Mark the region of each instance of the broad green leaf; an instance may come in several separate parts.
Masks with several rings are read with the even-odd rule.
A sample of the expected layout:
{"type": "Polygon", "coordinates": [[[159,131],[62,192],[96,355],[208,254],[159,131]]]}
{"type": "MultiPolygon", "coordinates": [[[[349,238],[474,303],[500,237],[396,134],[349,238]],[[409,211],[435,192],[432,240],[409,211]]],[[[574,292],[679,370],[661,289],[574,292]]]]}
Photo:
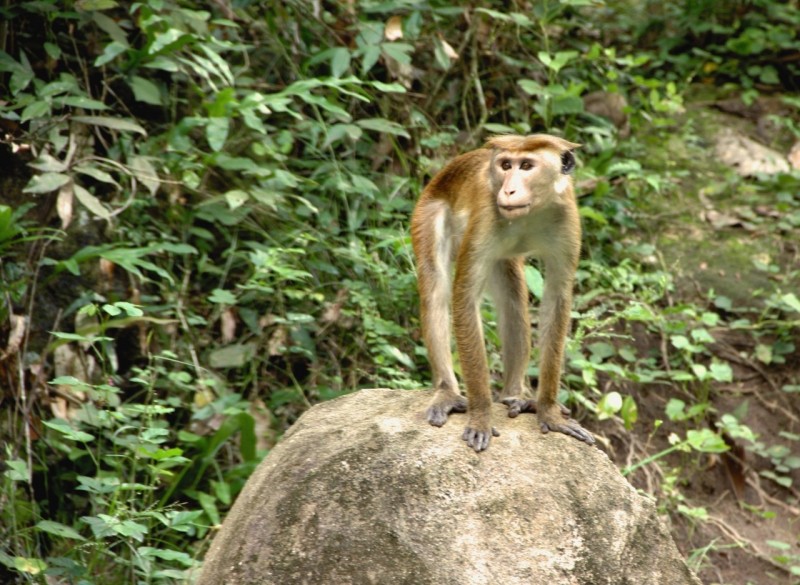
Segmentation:
{"type": "Polygon", "coordinates": [[[708,428],[699,430],[687,430],[687,440],[690,446],[697,451],[709,453],[720,453],[729,450],[728,446],[720,436],[708,428]]]}
{"type": "Polygon", "coordinates": [[[128,166],[130,170],[136,178],[138,182],[144,185],[148,190],[151,196],[155,196],[160,186],[161,182],[155,168],[148,157],[137,155],[129,156],[128,162],[128,166]]]}
{"type": "Polygon", "coordinates": [[[34,175],[22,191],[26,193],[48,193],[56,190],[60,188],[71,181],[71,177],[65,174],[59,173],[52,173],[48,172],[40,175],[34,175]]]}
{"type": "Polygon", "coordinates": [[[500,134],[513,133],[516,131],[512,127],[507,125],[496,123],[487,123],[482,126],[489,132],[500,134]]]}
{"type": "Polygon", "coordinates": [[[615,390],[604,395],[598,403],[597,407],[598,411],[598,419],[603,420],[609,418],[621,410],[623,403],[622,396],[615,390]]]}
{"type": "Polygon", "coordinates": [[[171,28],[165,32],[156,34],[155,39],[150,47],[148,51],[150,55],[157,53],[168,46],[176,42],[183,37],[185,33],[177,29],[171,28]]]}
{"type": "Polygon", "coordinates": [[[631,430],[638,419],[638,406],[635,400],[630,396],[626,396],[623,401],[622,407],[620,413],[627,430],[631,430]]]}
{"type": "Polygon", "coordinates": [[[380,91],[387,93],[406,93],[407,91],[405,87],[398,83],[386,83],[378,81],[371,81],[370,84],[371,85],[380,91]]]}
{"type": "Polygon", "coordinates": [[[83,187],[77,184],[73,184],[74,194],[77,199],[90,211],[99,218],[109,220],[111,216],[109,211],[96,197],[83,187]]]}
{"type": "Polygon", "coordinates": [[[119,5],[115,0],[76,0],[75,5],[75,9],[83,11],[94,11],[107,10],[115,8],[119,5]]]}
{"type": "Polygon", "coordinates": [[[668,401],[665,411],[668,418],[672,421],[678,421],[685,420],[686,416],[685,411],[685,402],[679,399],[673,398],[668,401]]]}
{"type": "Polygon", "coordinates": [[[127,81],[132,90],[136,100],[153,105],[159,106],[163,104],[161,92],[158,86],[153,82],[148,79],[134,75],[127,81]]]}
{"type": "Polygon", "coordinates": [[[410,136],[404,127],[398,123],[381,118],[370,118],[366,119],[357,120],[356,124],[361,127],[370,130],[401,136],[406,138],[410,138],[410,136]]]}
{"type": "Polygon", "coordinates": [[[99,126],[121,131],[139,133],[146,136],[148,134],[143,127],[137,123],[131,120],[104,116],[72,116],[71,121],[76,122],[99,126]]]}
{"type": "Polygon", "coordinates": [[[411,65],[411,58],[410,53],[412,53],[414,49],[413,45],[397,42],[393,42],[389,43],[381,43],[381,50],[386,56],[396,60],[401,64],[407,65],[411,65]]]}
{"type": "Polygon", "coordinates": [[[80,165],[73,167],[73,170],[78,173],[87,175],[98,181],[111,184],[119,189],[120,186],[112,175],[96,166],[91,161],[85,165],[80,165]]]}
{"type": "Polygon", "coordinates": [[[231,291],[217,288],[213,290],[211,295],[209,295],[208,300],[213,303],[218,304],[235,305],[237,302],[237,298],[231,291]]]}
{"type": "Polygon", "coordinates": [[[256,349],[255,343],[246,343],[244,344],[232,344],[212,351],[208,356],[210,366],[214,368],[235,368],[242,367],[254,357],[256,349]]]}
{"type": "Polygon", "coordinates": [[[92,20],[96,23],[99,28],[108,34],[112,41],[116,42],[124,46],[128,46],[127,35],[124,30],[120,27],[114,19],[100,12],[95,12],[92,16],[92,20]]]}
{"type": "Polygon", "coordinates": [[[795,293],[787,293],[780,297],[781,302],[788,306],[792,311],[800,312],[800,300],[795,293]]]}
{"type": "Polygon", "coordinates": [[[338,47],[331,50],[331,73],[333,77],[340,78],[347,70],[350,66],[351,56],[350,51],[344,47],[338,47]]]}
{"type": "Polygon", "coordinates": [[[733,381],[733,374],[730,365],[726,363],[719,363],[715,362],[710,365],[710,372],[711,376],[715,381],[722,382],[727,382],[729,383],[733,381]]]}
{"type": "Polygon", "coordinates": [[[38,575],[47,569],[47,564],[43,561],[39,559],[22,557],[16,556],[18,557],[14,557],[14,568],[19,572],[31,575],[38,575]]]}
{"type": "Polygon", "coordinates": [[[12,481],[20,481],[27,482],[30,476],[27,464],[23,459],[12,459],[5,462],[7,468],[2,475],[12,481]]]}
{"type": "Polygon", "coordinates": [[[31,103],[23,109],[20,119],[21,122],[25,122],[33,119],[46,117],[50,116],[51,110],[51,104],[45,100],[38,100],[31,103]]]}
{"type": "Polygon", "coordinates": [[[128,50],[129,46],[127,42],[123,43],[117,41],[113,41],[104,47],[103,53],[96,58],[94,62],[94,67],[100,67],[110,62],[123,53],[128,50]]]}
{"type": "Polygon", "coordinates": [[[62,161],[51,156],[50,154],[43,152],[36,160],[28,164],[30,167],[43,172],[51,172],[60,173],[67,170],[67,165],[62,161]]]}
{"type": "Polygon", "coordinates": [[[36,524],[37,528],[45,532],[64,538],[68,538],[78,540],[87,540],[71,527],[57,522],[47,520],[43,520],[36,524]]]}
{"type": "Polygon", "coordinates": [[[79,442],[88,442],[93,441],[95,437],[88,433],[75,429],[66,421],[62,419],[52,419],[48,421],[43,421],[44,425],[60,433],[65,439],[72,440],[79,442]]]}
{"type": "MultiPolygon", "coordinates": [[[[150,547],[139,547],[137,550],[138,554],[145,558],[151,559],[154,558],[159,558],[164,560],[177,562],[187,567],[192,567],[195,562],[192,556],[184,552],[166,549],[161,549],[150,547]]],[[[198,498],[199,503],[203,506],[203,502],[198,498]]],[[[201,492],[197,496],[207,495],[201,492]]],[[[219,523],[219,517],[217,517],[216,525],[219,523]]]]}
{"type": "Polygon", "coordinates": [[[230,125],[230,119],[227,117],[217,117],[213,118],[209,118],[206,125],[206,137],[210,146],[213,151],[218,152],[223,148],[228,136],[230,125]]]}
{"type": "Polygon", "coordinates": [[[525,265],[524,272],[526,283],[529,290],[537,299],[541,299],[543,294],[544,280],[540,271],[536,267],[529,265],[525,265]]]}
{"type": "Polygon", "coordinates": [[[91,110],[106,110],[110,108],[102,102],[83,96],[65,96],[67,97],[58,98],[54,101],[63,105],[66,106],[91,110]]]}

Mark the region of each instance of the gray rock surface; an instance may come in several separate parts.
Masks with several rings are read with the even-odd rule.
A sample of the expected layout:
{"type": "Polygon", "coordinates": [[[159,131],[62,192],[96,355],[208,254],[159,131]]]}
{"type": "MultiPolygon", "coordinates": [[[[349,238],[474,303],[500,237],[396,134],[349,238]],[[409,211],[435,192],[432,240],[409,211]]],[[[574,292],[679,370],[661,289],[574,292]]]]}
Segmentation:
{"type": "Polygon", "coordinates": [[[635,492],[601,450],[557,433],[540,434],[532,414],[509,419],[503,406],[495,404],[494,421],[500,434],[485,452],[476,455],[460,438],[466,417],[454,414],[442,429],[427,425],[423,415],[431,393],[377,389],[364,390],[311,408],[300,418],[250,478],[209,549],[198,585],[347,585],[376,584],[397,585],[638,584],[671,585],[700,583],[686,566],[652,502],[635,492]]]}

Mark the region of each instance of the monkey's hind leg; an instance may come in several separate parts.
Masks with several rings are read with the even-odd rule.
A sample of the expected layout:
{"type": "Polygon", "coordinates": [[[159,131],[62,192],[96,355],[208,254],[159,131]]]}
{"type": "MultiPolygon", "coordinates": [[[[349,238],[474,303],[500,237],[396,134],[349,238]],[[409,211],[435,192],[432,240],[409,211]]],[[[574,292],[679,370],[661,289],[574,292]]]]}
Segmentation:
{"type": "MultiPolygon", "coordinates": [[[[515,418],[522,413],[537,413],[537,407],[536,400],[527,398],[524,396],[511,396],[501,400],[502,404],[508,407],[508,416],[511,418],[515,418]]],[[[558,403],[558,405],[564,417],[568,418],[571,413],[569,409],[562,404],[558,403]]]]}
{"type": "Polygon", "coordinates": [[[434,426],[440,427],[445,424],[450,413],[465,413],[467,410],[467,401],[465,397],[453,391],[446,387],[440,387],[436,392],[426,412],[426,417],[429,423],[434,426]]]}
{"type": "Polygon", "coordinates": [[[595,440],[592,434],[586,430],[576,421],[570,418],[564,418],[563,406],[557,403],[553,403],[545,406],[540,403],[537,407],[537,416],[541,431],[545,434],[551,431],[563,433],[587,444],[594,444],[595,440]]]}

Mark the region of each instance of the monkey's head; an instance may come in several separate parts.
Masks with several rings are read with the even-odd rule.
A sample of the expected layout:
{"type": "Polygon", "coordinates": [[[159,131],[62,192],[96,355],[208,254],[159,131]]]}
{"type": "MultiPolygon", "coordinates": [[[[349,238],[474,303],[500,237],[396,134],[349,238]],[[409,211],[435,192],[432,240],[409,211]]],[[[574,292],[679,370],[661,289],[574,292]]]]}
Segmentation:
{"type": "Polygon", "coordinates": [[[536,209],[572,196],[569,190],[571,183],[570,175],[575,167],[575,160],[572,151],[580,145],[555,136],[539,134],[525,136],[511,135],[495,136],[489,139],[485,146],[493,150],[490,161],[489,178],[490,188],[495,197],[498,213],[505,219],[513,219],[524,216],[536,209]]]}

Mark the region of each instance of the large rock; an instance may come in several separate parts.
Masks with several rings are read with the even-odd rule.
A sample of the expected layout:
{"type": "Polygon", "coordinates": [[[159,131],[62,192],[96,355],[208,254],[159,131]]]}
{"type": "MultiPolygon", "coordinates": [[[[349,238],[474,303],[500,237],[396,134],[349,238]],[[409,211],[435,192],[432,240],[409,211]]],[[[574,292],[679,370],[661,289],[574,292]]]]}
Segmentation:
{"type": "Polygon", "coordinates": [[[502,405],[495,405],[494,420],[501,437],[494,438],[488,450],[477,455],[460,438],[466,417],[455,414],[444,428],[432,428],[422,416],[431,394],[423,391],[365,390],[314,407],[304,414],[252,475],[210,547],[198,585],[395,585],[638,584],[671,585],[700,583],[685,565],[652,502],[631,487],[602,451],[555,432],[543,436],[537,429],[533,415],[508,418],[502,405]]]}

